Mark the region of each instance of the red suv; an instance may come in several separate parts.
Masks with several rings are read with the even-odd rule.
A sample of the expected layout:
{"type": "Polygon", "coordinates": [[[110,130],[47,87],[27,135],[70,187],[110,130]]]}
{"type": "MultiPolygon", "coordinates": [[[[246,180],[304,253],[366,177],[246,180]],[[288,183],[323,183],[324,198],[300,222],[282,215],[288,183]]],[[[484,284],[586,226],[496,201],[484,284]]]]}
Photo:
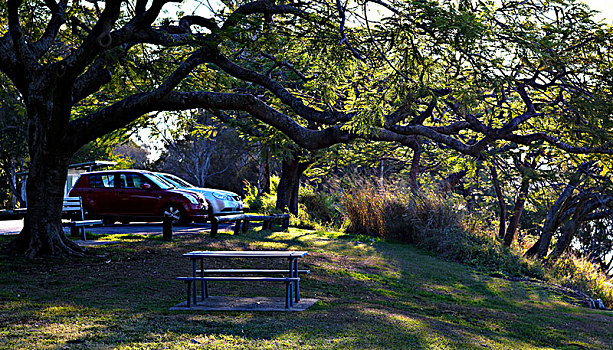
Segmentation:
{"type": "Polygon", "coordinates": [[[85,173],[81,175],[67,196],[82,197],[84,209],[90,217],[100,217],[108,223],[116,221],[128,222],[135,219],[159,219],[165,216],[173,217],[175,223],[185,223],[191,221],[205,221],[208,217],[206,200],[200,194],[190,191],[177,189],[171,184],[145,170],[111,170],[85,173]]]}

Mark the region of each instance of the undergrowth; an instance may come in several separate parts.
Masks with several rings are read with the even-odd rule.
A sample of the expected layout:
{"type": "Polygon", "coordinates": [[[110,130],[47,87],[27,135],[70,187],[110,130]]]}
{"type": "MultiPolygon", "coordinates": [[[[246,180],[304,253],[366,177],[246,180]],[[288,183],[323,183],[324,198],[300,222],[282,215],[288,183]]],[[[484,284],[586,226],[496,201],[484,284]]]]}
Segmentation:
{"type": "MultiPolygon", "coordinates": [[[[343,221],[343,216],[339,208],[339,200],[332,195],[327,193],[318,191],[310,184],[302,184],[299,189],[299,195],[298,214],[290,216],[290,225],[298,228],[322,230],[332,228],[341,228],[343,221]]],[[[271,189],[269,193],[260,193],[255,185],[245,182],[245,202],[249,207],[251,211],[267,214],[279,213],[281,212],[276,206],[277,189],[280,180],[278,176],[273,176],[271,179],[271,189]]]]}
{"type": "Polygon", "coordinates": [[[601,299],[606,306],[613,307],[613,281],[609,279],[592,263],[583,258],[578,257],[571,254],[568,254],[548,264],[547,274],[550,279],[566,287],[583,292],[592,298],[601,299]]]}
{"type": "Polygon", "coordinates": [[[592,297],[600,299],[609,307],[613,307],[613,287],[608,279],[587,261],[574,257],[563,258],[545,267],[540,262],[524,258],[518,253],[502,245],[493,231],[481,224],[479,218],[473,216],[457,204],[463,202],[451,197],[445,199],[439,195],[425,191],[415,194],[404,187],[393,184],[376,185],[359,179],[350,188],[345,190],[341,198],[345,212],[350,222],[346,231],[415,244],[445,259],[468,264],[501,276],[525,276],[543,279],[582,291],[592,297]]]}

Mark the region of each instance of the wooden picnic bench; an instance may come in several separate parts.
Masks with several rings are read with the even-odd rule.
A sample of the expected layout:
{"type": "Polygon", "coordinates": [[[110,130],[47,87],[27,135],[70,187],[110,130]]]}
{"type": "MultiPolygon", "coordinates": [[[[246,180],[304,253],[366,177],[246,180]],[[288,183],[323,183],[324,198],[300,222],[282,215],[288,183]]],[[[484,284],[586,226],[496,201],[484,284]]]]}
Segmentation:
{"type": "Polygon", "coordinates": [[[246,233],[248,230],[250,222],[263,222],[262,230],[272,229],[275,222],[281,222],[283,232],[289,228],[289,214],[260,215],[242,214],[237,215],[215,216],[211,217],[211,236],[215,237],[218,231],[219,224],[227,222],[235,222],[234,234],[238,234],[241,232],[246,233]]]}
{"type": "Polygon", "coordinates": [[[63,202],[63,206],[62,210],[63,214],[68,214],[71,220],[71,221],[62,224],[70,228],[71,236],[78,237],[81,232],[84,240],[86,240],[86,236],[84,228],[103,224],[103,220],[85,220],[83,206],[81,197],[64,197],[63,202]],[[73,220],[76,216],[77,220],[73,220]],[[77,219],[80,217],[80,220],[77,219]]]}
{"type": "Polygon", "coordinates": [[[201,302],[209,297],[209,293],[208,282],[226,281],[233,282],[281,282],[285,284],[285,308],[289,309],[296,303],[300,301],[299,283],[300,279],[300,275],[309,274],[310,270],[298,269],[297,262],[298,258],[306,256],[308,252],[302,251],[193,251],[182,255],[191,259],[192,263],[192,276],[188,277],[177,277],[176,280],[185,282],[187,291],[187,301],[185,305],[189,308],[192,304],[197,305],[197,282],[201,282],[201,302]],[[280,258],[289,260],[288,269],[205,269],[203,260],[212,258],[280,258]],[[272,277],[269,275],[288,275],[284,277],[272,277]]]}

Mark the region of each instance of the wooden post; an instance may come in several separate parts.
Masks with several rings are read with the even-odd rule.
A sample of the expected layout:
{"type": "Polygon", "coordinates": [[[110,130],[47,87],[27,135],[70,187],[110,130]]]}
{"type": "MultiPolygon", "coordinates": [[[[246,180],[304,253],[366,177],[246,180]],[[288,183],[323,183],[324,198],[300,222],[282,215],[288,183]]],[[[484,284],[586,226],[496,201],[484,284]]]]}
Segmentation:
{"type": "Polygon", "coordinates": [[[283,231],[287,231],[289,227],[289,216],[290,215],[286,214],[287,215],[284,219],[283,217],[282,230],[283,231]]]}
{"type": "Polygon", "coordinates": [[[213,216],[212,218],[211,216],[211,228],[210,233],[211,237],[215,237],[217,234],[218,229],[218,225],[219,225],[217,217],[213,216]]]}
{"type": "Polygon", "coordinates": [[[242,232],[245,233],[247,233],[249,226],[249,221],[245,219],[246,220],[243,220],[242,228],[242,232]]]}
{"type": "Polygon", "coordinates": [[[242,220],[237,220],[236,222],[235,220],[234,234],[236,235],[240,234],[240,232],[242,220]]]}
{"type": "Polygon", "coordinates": [[[172,221],[173,219],[169,217],[164,217],[163,220],[163,240],[167,241],[171,241],[172,240],[173,230],[173,225],[172,221]]]}

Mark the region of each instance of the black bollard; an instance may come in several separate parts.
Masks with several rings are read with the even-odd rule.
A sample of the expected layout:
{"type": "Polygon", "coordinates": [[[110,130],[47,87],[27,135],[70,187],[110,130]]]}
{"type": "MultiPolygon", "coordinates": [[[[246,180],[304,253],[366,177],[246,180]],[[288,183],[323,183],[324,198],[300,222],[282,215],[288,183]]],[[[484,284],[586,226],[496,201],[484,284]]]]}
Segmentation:
{"type": "Polygon", "coordinates": [[[168,241],[172,241],[173,229],[173,219],[170,217],[164,217],[163,220],[163,240],[168,241]]]}

